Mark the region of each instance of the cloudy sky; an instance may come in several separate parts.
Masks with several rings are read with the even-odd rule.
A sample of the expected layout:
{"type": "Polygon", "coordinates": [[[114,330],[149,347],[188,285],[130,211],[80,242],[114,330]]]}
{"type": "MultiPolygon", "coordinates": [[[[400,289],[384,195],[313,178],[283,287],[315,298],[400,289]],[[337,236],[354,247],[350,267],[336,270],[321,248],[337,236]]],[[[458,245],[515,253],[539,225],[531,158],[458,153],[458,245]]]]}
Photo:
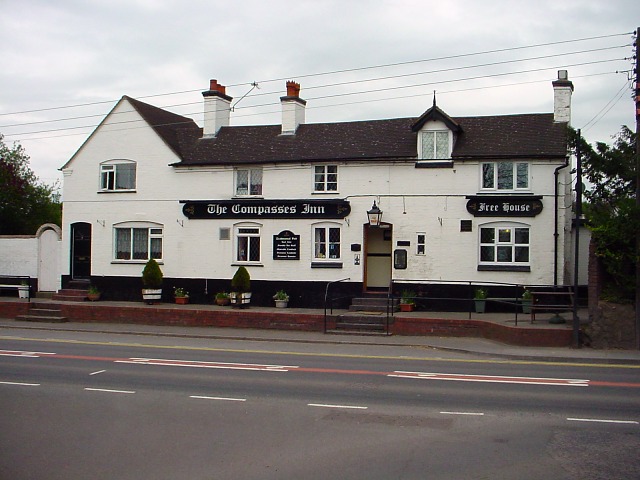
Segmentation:
{"type": "Polygon", "coordinates": [[[307,100],[306,122],[310,123],[420,116],[432,103],[434,90],[439,106],[452,117],[553,111],[552,83],[559,69],[567,69],[574,86],[572,123],[590,142],[610,140],[623,124],[635,129],[630,73],[633,66],[633,33],[640,24],[640,3],[636,0],[441,1],[385,0],[0,0],[0,130],[5,143],[20,142],[31,157],[31,168],[47,184],[61,178],[59,168],[68,160],[120,97],[127,95],[190,117],[202,126],[202,91],[208,89],[209,79],[217,79],[234,99],[231,125],[280,124],[279,96],[284,95],[286,79],[296,80],[302,85],[301,97],[307,100]]]}

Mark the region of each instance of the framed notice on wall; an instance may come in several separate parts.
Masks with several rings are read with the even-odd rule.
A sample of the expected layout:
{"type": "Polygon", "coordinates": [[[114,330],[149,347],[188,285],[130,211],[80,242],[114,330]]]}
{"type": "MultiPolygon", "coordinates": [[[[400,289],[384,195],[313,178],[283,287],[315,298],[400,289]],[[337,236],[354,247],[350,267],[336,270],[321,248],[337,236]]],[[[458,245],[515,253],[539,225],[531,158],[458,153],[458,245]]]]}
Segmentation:
{"type": "Polygon", "coordinates": [[[293,232],[287,230],[281,232],[278,234],[273,236],[273,260],[300,260],[300,235],[293,234],[293,232]]]}

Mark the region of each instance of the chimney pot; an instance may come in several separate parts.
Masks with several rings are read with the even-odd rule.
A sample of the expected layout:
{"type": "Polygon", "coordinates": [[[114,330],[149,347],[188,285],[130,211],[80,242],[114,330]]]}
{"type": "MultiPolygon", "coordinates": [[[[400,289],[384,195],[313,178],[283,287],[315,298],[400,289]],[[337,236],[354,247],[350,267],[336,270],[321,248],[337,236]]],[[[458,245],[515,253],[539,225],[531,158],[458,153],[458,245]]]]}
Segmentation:
{"type": "Polygon", "coordinates": [[[226,95],[226,87],[218,83],[216,79],[210,79],[210,87],[208,91],[202,92],[204,99],[204,135],[208,137],[215,136],[221,126],[228,126],[230,122],[230,103],[232,98],[226,95]]]}
{"type": "Polygon", "coordinates": [[[299,97],[300,88],[300,84],[296,82],[292,81],[287,81],[286,85],[287,91],[287,96],[294,97],[299,97]]]}

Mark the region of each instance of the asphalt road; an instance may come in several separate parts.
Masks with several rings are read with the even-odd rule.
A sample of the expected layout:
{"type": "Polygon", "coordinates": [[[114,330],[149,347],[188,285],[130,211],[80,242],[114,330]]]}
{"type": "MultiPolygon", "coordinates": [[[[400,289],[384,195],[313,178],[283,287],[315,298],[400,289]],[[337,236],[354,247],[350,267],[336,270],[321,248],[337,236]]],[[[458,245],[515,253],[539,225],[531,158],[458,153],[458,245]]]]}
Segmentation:
{"type": "Polygon", "coordinates": [[[633,366],[508,361],[411,348],[161,338],[65,332],[12,331],[0,336],[0,479],[334,479],[625,479],[640,478],[640,368],[633,366]]]}

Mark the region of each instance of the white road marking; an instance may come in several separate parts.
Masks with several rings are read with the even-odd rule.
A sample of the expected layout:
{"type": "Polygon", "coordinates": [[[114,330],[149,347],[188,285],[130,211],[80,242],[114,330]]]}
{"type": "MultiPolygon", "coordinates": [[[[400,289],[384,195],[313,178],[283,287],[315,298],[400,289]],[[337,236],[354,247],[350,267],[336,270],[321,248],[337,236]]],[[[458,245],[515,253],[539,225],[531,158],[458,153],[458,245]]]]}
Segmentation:
{"type": "Polygon", "coordinates": [[[484,416],[484,413],[480,412],[453,412],[443,411],[439,413],[441,414],[448,415],[454,415],[473,416],[484,416]]]}
{"type": "Polygon", "coordinates": [[[568,421],[587,422],[601,423],[622,424],[632,424],[636,425],[640,424],[638,421],[622,420],[599,419],[576,418],[567,418],[568,421]]]}
{"type": "Polygon", "coordinates": [[[41,352],[23,351],[4,350],[0,350],[0,356],[26,357],[29,358],[39,358],[42,356],[47,356],[56,355],[56,353],[41,352]]]}
{"type": "Polygon", "coordinates": [[[222,401],[227,401],[244,402],[247,400],[243,398],[235,398],[221,397],[201,396],[193,395],[189,397],[195,399],[215,400],[222,401]]]}
{"type": "Polygon", "coordinates": [[[174,366],[200,368],[227,369],[238,370],[263,371],[274,372],[287,372],[290,370],[300,368],[296,366],[266,365],[256,364],[230,363],[220,362],[211,362],[163,359],[131,358],[128,360],[116,360],[115,363],[123,363],[143,365],[168,366],[174,366]]]}
{"type": "Polygon", "coordinates": [[[135,391],[117,390],[108,389],[92,388],[84,388],[85,391],[99,392],[114,393],[129,394],[133,394],[137,393],[135,391]]]}
{"type": "Polygon", "coordinates": [[[369,408],[365,406],[363,406],[343,405],[321,404],[317,404],[311,403],[306,405],[313,407],[331,408],[344,409],[358,409],[365,410],[369,408]]]}
{"type": "Polygon", "coordinates": [[[106,370],[101,370],[88,374],[91,376],[106,372],[106,370]]]}
{"type": "Polygon", "coordinates": [[[454,374],[440,373],[416,372],[396,371],[392,374],[388,374],[389,377],[416,379],[457,381],[472,382],[499,383],[518,384],[546,385],[559,386],[581,386],[585,387],[589,386],[590,380],[572,379],[542,378],[505,376],[454,374]]]}
{"type": "Polygon", "coordinates": [[[6,385],[25,386],[40,386],[40,384],[36,383],[30,383],[16,382],[0,381],[0,384],[6,385]]]}

